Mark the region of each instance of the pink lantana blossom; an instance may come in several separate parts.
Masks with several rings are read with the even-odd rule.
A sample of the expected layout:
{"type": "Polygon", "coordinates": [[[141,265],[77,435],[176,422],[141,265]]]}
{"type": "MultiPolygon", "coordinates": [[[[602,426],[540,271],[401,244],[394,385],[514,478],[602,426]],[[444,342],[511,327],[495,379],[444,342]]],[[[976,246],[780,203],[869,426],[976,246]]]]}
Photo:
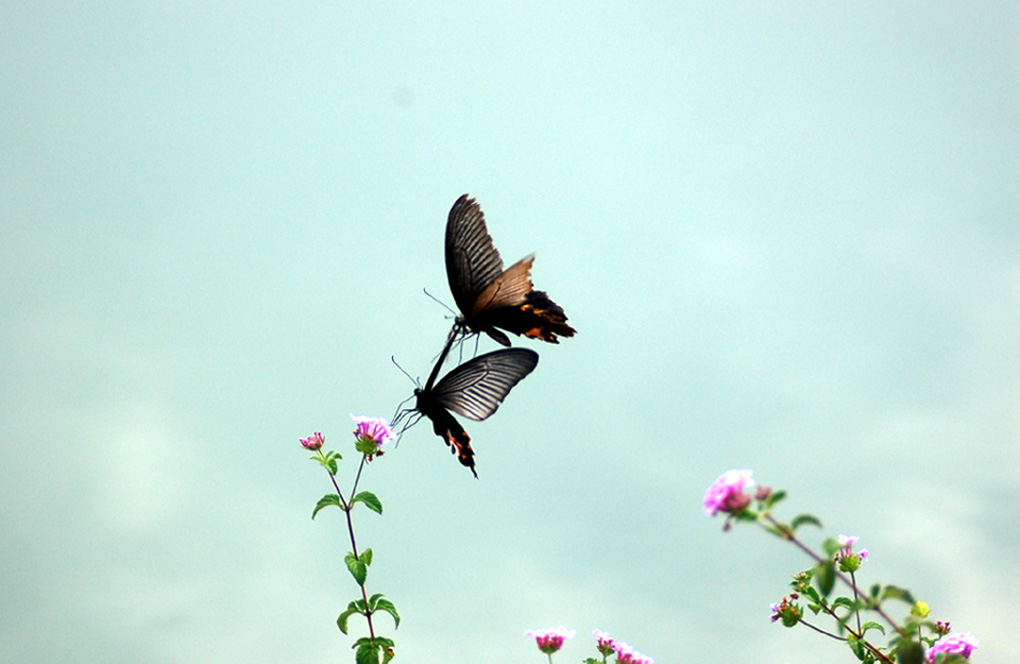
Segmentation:
{"type": "Polygon", "coordinates": [[[937,661],[937,657],[941,654],[957,654],[968,659],[974,649],[978,648],[979,644],[977,639],[969,632],[964,632],[960,633],[950,633],[937,640],[926,653],[926,662],[933,663],[937,661]]]}
{"type": "Polygon", "coordinates": [[[302,446],[310,450],[315,451],[320,450],[324,443],[324,439],[321,432],[314,432],[313,435],[305,439],[299,439],[302,446]]]}
{"type": "Polygon", "coordinates": [[[567,638],[573,638],[576,633],[574,630],[569,630],[562,626],[553,628],[525,631],[526,636],[535,638],[540,651],[550,655],[560,649],[567,638]]]}
{"type": "Polygon", "coordinates": [[[834,562],[839,563],[841,571],[855,572],[860,566],[860,564],[867,560],[869,555],[867,549],[861,549],[854,553],[853,546],[860,538],[856,536],[848,536],[840,534],[837,538],[841,548],[834,557],[834,562]]]}
{"type": "Polygon", "coordinates": [[[614,648],[617,658],[617,664],[653,664],[653,659],[645,655],[634,650],[629,644],[619,641],[614,641],[614,648]]]}
{"type": "Polygon", "coordinates": [[[720,512],[731,513],[739,512],[750,504],[752,498],[744,491],[753,485],[752,470],[729,470],[722,475],[704,492],[703,509],[707,515],[714,516],[720,512]]]}
{"type": "Polygon", "coordinates": [[[357,426],[353,433],[360,440],[366,440],[374,442],[380,447],[394,437],[393,429],[389,426],[384,418],[375,418],[364,416],[356,416],[352,414],[351,416],[357,426]]]}
{"type": "Polygon", "coordinates": [[[594,628],[593,633],[597,640],[597,648],[601,655],[606,656],[606,657],[614,652],[615,641],[610,637],[609,633],[594,628]]]}

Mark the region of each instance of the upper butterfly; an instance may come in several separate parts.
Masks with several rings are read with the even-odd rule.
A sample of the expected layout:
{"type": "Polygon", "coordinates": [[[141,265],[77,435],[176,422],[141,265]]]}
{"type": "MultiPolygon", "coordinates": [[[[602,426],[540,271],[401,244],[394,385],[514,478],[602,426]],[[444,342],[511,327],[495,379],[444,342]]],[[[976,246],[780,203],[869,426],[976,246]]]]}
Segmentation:
{"type": "Polygon", "coordinates": [[[509,337],[497,328],[558,344],[557,335],[570,338],[577,331],[567,324],[564,310],[550,299],[544,291],[533,290],[530,272],[535,256],[529,255],[504,271],[502,259],[487,230],[483,213],[475,200],[465,193],[456,202],[449,213],[445,242],[445,259],[450,288],[461,314],[454,326],[475,333],[485,332],[501,345],[510,346],[509,337]]]}

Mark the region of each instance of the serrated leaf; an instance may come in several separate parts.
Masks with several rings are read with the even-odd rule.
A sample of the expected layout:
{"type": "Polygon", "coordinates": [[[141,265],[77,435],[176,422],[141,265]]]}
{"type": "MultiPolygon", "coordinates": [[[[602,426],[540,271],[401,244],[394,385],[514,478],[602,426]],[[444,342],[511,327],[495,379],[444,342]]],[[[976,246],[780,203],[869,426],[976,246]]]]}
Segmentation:
{"type": "Polygon", "coordinates": [[[330,458],[326,460],[326,466],[329,473],[333,476],[337,475],[338,466],[336,458],[330,458]]]}
{"type": "Polygon", "coordinates": [[[816,517],[810,514],[799,514],[791,522],[791,528],[795,530],[804,525],[810,525],[821,528],[823,523],[816,517]]]}
{"type": "Polygon", "coordinates": [[[320,510],[330,506],[340,507],[341,506],[338,494],[327,494],[320,499],[313,510],[312,518],[314,519],[320,510]]]}
{"type": "Polygon", "coordinates": [[[367,491],[360,492],[352,498],[352,504],[359,501],[371,510],[382,515],[383,509],[381,502],[375,494],[367,491]]]}
{"type": "Polygon", "coordinates": [[[377,655],[378,646],[373,643],[364,643],[356,649],[356,664],[378,664],[379,660],[378,653],[377,655]]]}
{"type": "Polygon", "coordinates": [[[348,553],[345,557],[345,564],[359,586],[364,586],[367,575],[367,568],[363,561],[356,558],[353,553],[348,553]]]}

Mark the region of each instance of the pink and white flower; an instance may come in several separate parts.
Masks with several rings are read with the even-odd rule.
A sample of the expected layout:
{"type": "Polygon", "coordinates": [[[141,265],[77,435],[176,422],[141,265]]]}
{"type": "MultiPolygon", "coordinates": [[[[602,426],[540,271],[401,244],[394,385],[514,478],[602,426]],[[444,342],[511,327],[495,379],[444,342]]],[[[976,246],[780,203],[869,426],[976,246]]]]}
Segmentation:
{"type": "Polygon", "coordinates": [[[752,470],[729,470],[719,477],[705,492],[703,501],[705,513],[710,516],[714,516],[720,512],[731,513],[739,512],[750,504],[752,498],[745,491],[753,485],[752,470]]]}

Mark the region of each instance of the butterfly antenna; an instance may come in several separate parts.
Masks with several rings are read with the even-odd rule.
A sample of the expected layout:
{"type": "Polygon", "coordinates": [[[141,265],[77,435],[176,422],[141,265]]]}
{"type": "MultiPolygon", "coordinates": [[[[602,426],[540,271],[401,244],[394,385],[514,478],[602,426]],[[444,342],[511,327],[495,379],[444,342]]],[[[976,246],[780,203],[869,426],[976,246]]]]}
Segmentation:
{"type": "Polygon", "coordinates": [[[428,292],[427,288],[423,288],[423,292],[430,298],[437,303],[449,311],[452,315],[456,317],[457,313],[446,304],[428,292]]]}
{"type": "Polygon", "coordinates": [[[396,362],[395,356],[391,356],[391,362],[406,376],[418,387],[420,387],[419,381],[413,377],[396,362]]]}

